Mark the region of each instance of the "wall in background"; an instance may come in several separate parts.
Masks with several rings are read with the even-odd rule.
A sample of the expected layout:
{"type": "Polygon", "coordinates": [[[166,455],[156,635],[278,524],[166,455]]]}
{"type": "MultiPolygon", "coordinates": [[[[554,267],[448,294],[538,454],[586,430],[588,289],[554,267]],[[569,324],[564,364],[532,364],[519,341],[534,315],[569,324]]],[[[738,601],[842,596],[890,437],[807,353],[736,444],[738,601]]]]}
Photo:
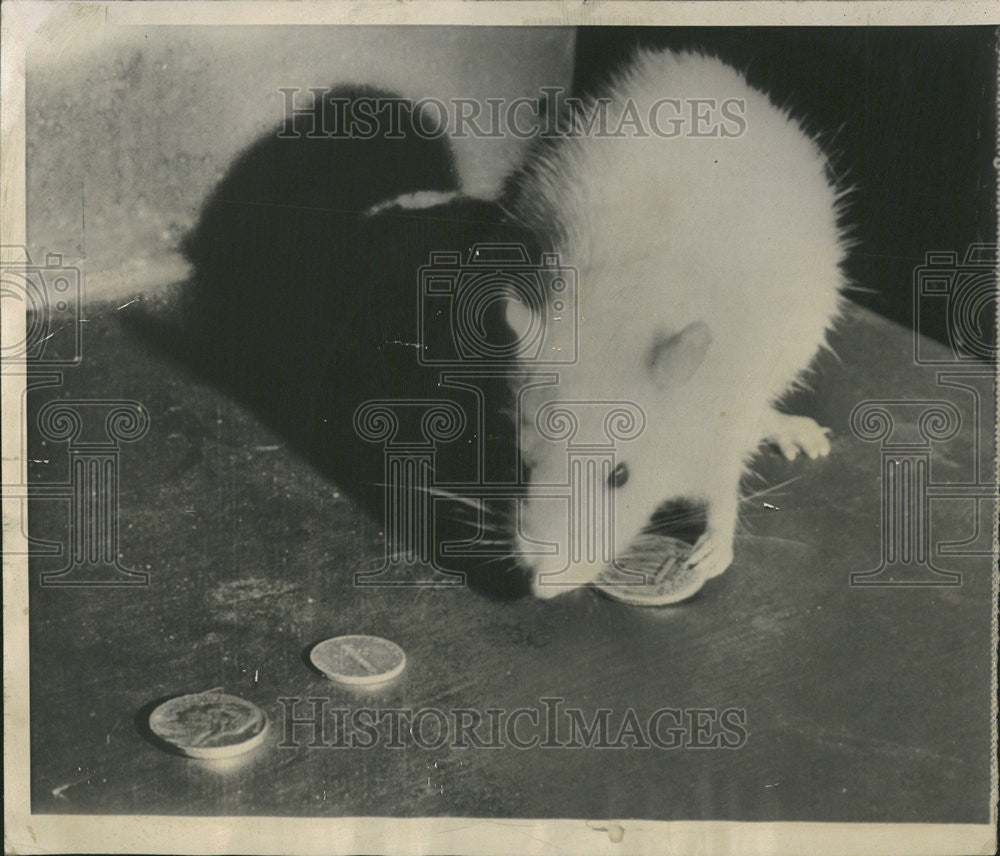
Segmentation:
{"type": "MultiPolygon", "coordinates": [[[[27,58],[27,185],[29,250],[39,262],[48,252],[62,253],[64,263],[81,265],[87,300],[121,299],[185,278],[188,268],[177,250],[178,242],[196,220],[203,202],[237,156],[256,139],[280,127],[286,110],[281,87],[325,87],[342,84],[369,84],[411,98],[533,97],[543,83],[569,85],[575,33],[572,29],[373,27],[110,27],[97,20],[84,30],[74,15],[72,32],[53,21],[29,47],[27,58]]],[[[477,195],[493,195],[520,155],[525,140],[508,136],[451,140],[465,191],[477,195]]]]}
{"type": "MultiPolygon", "coordinates": [[[[109,27],[99,21],[68,38],[54,25],[31,45],[28,55],[27,120],[29,247],[37,260],[51,251],[82,267],[89,299],[117,299],[183,278],[188,271],[175,246],[195,221],[205,198],[243,149],[279,126],[286,107],[279,88],[367,83],[411,97],[536,97],[541,85],[570,84],[584,92],[639,43],[708,50],[747,72],[751,81],[788,105],[831,145],[837,170],[844,182],[857,186],[846,217],[860,241],[851,254],[847,273],[861,289],[852,298],[902,323],[911,324],[913,271],[931,250],[962,252],[971,244],[994,240],[995,34],[991,28],[526,28],[415,28],[109,27]]],[[[519,158],[525,141],[509,135],[491,139],[451,139],[466,191],[489,197],[519,158]]],[[[947,318],[925,319],[925,332],[946,340],[947,318]]]]}

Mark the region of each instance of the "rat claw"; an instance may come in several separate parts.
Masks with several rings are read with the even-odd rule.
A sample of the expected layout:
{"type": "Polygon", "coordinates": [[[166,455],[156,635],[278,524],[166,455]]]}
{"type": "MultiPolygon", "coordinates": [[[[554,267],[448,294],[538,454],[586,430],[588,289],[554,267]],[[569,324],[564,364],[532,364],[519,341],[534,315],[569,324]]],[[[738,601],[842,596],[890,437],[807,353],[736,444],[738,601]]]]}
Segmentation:
{"type": "Polygon", "coordinates": [[[694,546],[686,561],[687,567],[692,567],[698,564],[708,557],[711,553],[713,548],[713,543],[708,533],[704,533],[697,541],[694,546]]]}
{"type": "Polygon", "coordinates": [[[702,575],[706,579],[716,576],[724,572],[731,564],[734,557],[731,542],[725,538],[725,548],[718,548],[719,543],[724,543],[711,532],[706,531],[695,544],[686,562],[688,568],[696,568],[702,575]]]}
{"type": "Polygon", "coordinates": [[[830,441],[826,436],[830,429],[821,429],[810,437],[803,438],[803,442],[808,444],[805,448],[810,458],[814,459],[829,454],[831,447],[830,441]]]}
{"type": "Polygon", "coordinates": [[[799,449],[803,451],[809,458],[814,459],[830,454],[831,446],[828,436],[831,429],[819,426],[812,418],[773,413],[772,429],[764,439],[777,446],[782,455],[789,460],[794,460],[799,449]]]}

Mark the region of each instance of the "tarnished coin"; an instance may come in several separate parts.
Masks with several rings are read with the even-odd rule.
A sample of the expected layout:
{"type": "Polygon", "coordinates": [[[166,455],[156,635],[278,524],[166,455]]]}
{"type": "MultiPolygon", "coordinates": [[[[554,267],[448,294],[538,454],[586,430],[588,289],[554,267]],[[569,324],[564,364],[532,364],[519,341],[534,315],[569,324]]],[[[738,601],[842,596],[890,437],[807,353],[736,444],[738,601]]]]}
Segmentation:
{"type": "Polygon", "coordinates": [[[268,720],[263,711],[252,703],[241,698],[223,693],[219,688],[200,693],[185,695],[168,700],[154,709],[149,718],[150,729],[157,737],[187,756],[202,759],[218,759],[231,757],[249,752],[263,742],[268,726],[268,720]]]}
{"type": "Polygon", "coordinates": [[[406,659],[404,651],[395,643],[380,637],[364,635],[349,635],[328,639],[317,644],[310,653],[311,662],[331,680],[355,686],[383,683],[397,677],[405,669],[406,659]]]}
{"type": "Polygon", "coordinates": [[[686,559],[692,550],[691,545],[678,539],[663,535],[645,535],[631,546],[627,556],[620,563],[624,569],[613,567],[604,570],[595,583],[599,589],[613,599],[639,606],[661,606],[678,602],[693,596],[704,585],[705,579],[697,570],[686,566],[686,559]]]}

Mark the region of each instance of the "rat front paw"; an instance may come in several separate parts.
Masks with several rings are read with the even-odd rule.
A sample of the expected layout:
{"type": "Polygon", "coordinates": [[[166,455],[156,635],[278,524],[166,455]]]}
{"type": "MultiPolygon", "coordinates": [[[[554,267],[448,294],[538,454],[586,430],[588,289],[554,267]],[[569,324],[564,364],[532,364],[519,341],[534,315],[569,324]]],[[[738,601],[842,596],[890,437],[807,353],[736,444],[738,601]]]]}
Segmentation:
{"type": "Polygon", "coordinates": [[[831,429],[822,427],[813,418],[783,414],[775,412],[763,440],[775,445],[788,460],[794,460],[800,450],[812,459],[830,454],[831,445],[828,435],[831,429]]]}
{"type": "Polygon", "coordinates": [[[734,557],[731,538],[723,536],[709,530],[698,539],[686,561],[687,566],[695,569],[704,580],[722,574],[731,564],[734,557]]]}

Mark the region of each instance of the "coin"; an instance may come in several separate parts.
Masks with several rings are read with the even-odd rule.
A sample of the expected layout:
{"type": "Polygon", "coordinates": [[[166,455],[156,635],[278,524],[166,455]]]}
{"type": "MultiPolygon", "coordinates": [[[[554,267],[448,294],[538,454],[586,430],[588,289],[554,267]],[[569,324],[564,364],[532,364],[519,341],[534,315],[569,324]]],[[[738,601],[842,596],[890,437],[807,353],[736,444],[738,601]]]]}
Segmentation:
{"type": "Polygon", "coordinates": [[[650,534],[642,537],[630,547],[627,556],[614,567],[605,568],[594,584],[609,597],[629,604],[643,606],[661,606],[679,602],[692,596],[701,589],[706,579],[695,569],[687,566],[686,559],[692,549],[690,544],[670,536],[650,534]]]}
{"type": "Polygon", "coordinates": [[[405,669],[406,657],[402,648],[390,641],[380,637],[365,635],[349,635],[331,638],[317,644],[310,653],[311,662],[331,680],[350,685],[368,685],[386,682],[399,675],[405,669]]]}
{"type": "Polygon", "coordinates": [[[154,709],[149,718],[149,727],[158,738],[189,757],[205,759],[228,758],[251,751],[263,742],[269,723],[264,712],[254,704],[236,696],[225,694],[218,688],[199,693],[184,695],[170,699],[154,709]]]}

